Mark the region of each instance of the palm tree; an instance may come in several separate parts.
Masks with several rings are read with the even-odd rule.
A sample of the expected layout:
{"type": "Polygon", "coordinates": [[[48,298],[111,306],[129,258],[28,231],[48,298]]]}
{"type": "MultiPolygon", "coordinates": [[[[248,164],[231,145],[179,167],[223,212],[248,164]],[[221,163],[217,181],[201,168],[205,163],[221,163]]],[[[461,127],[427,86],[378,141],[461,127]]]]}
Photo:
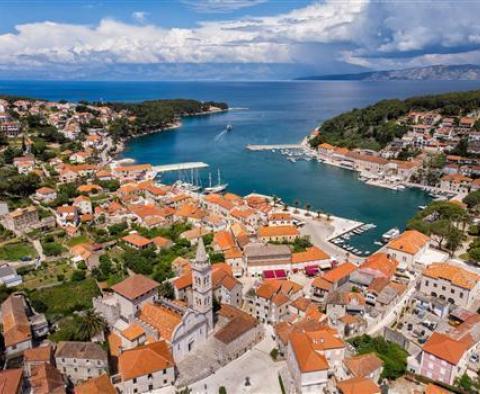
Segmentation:
{"type": "Polygon", "coordinates": [[[295,200],[294,203],[295,208],[294,213],[298,213],[298,208],[300,204],[301,203],[297,200],[295,200]]]}
{"type": "Polygon", "coordinates": [[[88,310],[77,318],[77,324],[76,337],[80,340],[87,341],[96,335],[102,332],[106,329],[107,325],[103,317],[98,314],[93,309],[88,310]]]}
{"type": "Polygon", "coordinates": [[[305,203],[305,209],[307,212],[306,211],[306,216],[310,216],[310,211],[311,205],[307,203],[306,205],[305,203]]]}

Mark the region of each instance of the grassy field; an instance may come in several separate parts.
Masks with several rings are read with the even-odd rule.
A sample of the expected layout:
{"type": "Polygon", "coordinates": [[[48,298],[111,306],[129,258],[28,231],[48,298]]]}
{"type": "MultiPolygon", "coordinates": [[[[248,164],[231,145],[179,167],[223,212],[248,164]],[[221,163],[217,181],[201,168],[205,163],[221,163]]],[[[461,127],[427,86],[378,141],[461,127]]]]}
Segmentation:
{"type": "Polygon", "coordinates": [[[14,243],[10,243],[3,245],[0,249],[0,260],[4,260],[17,261],[24,257],[29,257],[33,258],[37,256],[37,254],[35,250],[31,244],[26,242],[16,242],[14,243]]]}
{"type": "Polygon", "coordinates": [[[67,246],[70,247],[84,243],[86,243],[90,241],[90,240],[87,235],[80,235],[71,239],[66,242],[67,246]]]}
{"type": "Polygon", "coordinates": [[[94,279],[89,278],[79,282],[67,282],[56,286],[30,291],[30,298],[36,310],[45,312],[49,318],[56,318],[68,315],[76,311],[88,309],[92,307],[92,298],[98,296],[100,292],[94,279]]]}
{"type": "Polygon", "coordinates": [[[35,289],[42,286],[46,286],[60,284],[65,280],[69,279],[74,269],[68,262],[67,260],[59,260],[57,261],[52,261],[47,264],[43,263],[42,267],[36,270],[33,270],[23,276],[23,286],[28,289],[35,289]]]}

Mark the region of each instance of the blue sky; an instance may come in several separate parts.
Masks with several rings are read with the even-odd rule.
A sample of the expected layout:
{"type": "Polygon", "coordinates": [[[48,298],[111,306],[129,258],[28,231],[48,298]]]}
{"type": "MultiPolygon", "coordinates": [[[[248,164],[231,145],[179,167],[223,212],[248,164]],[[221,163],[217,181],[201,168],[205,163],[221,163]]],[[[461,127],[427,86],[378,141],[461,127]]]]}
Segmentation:
{"type": "Polygon", "coordinates": [[[480,1],[468,0],[203,0],[108,1],[22,0],[13,1],[2,0],[0,4],[0,78],[102,79],[280,79],[312,74],[325,74],[382,69],[394,69],[435,64],[480,64],[480,1]]]}

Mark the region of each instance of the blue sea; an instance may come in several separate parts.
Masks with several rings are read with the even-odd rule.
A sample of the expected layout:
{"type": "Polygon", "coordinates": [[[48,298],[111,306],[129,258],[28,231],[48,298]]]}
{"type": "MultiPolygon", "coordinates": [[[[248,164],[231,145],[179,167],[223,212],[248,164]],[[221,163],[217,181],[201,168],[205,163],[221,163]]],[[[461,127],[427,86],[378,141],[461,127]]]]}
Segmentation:
{"type": "MultiPolygon", "coordinates": [[[[64,99],[74,101],[137,101],[161,98],[189,98],[227,102],[233,109],[229,112],[206,116],[185,118],[182,128],[132,139],[122,155],[140,162],[161,164],[190,161],[203,161],[209,164],[214,177],[220,168],[223,180],[229,183],[229,190],[242,195],[254,192],[276,195],[288,203],[299,202],[300,206],[309,205],[314,209],[369,223],[377,224],[377,228],[353,239],[352,245],[363,250],[375,250],[374,241],[379,239],[382,233],[395,226],[402,228],[419,206],[428,203],[429,197],[420,190],[393,191],[366,185],[358,180],[355,173],[315,162],[299,161],[293,164],[277,152],[251,152],[244,149],[247,144],[297,143],[321,122],[341,112],[365,106],[387,98],[405,98],[411,96],[480,88],[480,81],[399,81],[377,82],[345,81],[223,82],[76,82],[42,81],[0,81],[0,94],[14,94],[53,100],[64,99]],[[230,133],[222,133],[228,123],[234,128],[230,133]]],[[[202,177],[205,184],[209,171],[204,169],[202,177]]]]}

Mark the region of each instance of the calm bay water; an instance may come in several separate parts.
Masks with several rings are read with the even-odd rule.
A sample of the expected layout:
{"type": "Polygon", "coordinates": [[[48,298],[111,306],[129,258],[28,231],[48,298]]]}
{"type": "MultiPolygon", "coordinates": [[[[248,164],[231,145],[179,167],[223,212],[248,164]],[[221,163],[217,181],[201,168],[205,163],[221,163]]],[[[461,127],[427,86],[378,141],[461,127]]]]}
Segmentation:
{"type": "MultiPolygon", "coordinates": [[[[320,122],[344,111],[368,105],[385,98],[405,97],[459,90],[480,89],[480,81],[433,81],[347,82],[327,81],[264,82],[64,82],[42,81],[1,81],[0,94],[15,94],[54,100],[64,99],[73,100],[138,101],[159,98],[188,98],[225,101],[234,109],[226,113],[184,119],[182,128],[133,139],[129,142],[123,156],[142,162],[161,164],[189,161],[205,161],[215,175],[218,167],[225,181],[229,183],[229,190],[239,194],[247,194],[253,191],[278,196],[288,203],[299,201],[301,206],[310,204],[313,210],[319,210],[377,225],[376,229],[354,239],[351,244],[364,250],[374,250],[373,242],[394,225],[402,228],[420,205],[425,205],[430,199],[420,190],[393,191],[366,185],[358,180],[355,173],[314,162],[301,161],[292,163],[278,153],[245,151],[245,144],[297,143],[320,122]],[[228,123],[233,125],[233,130],[227,134],[219,135],[228,123]]],[[[207,175],[205,170],[202,175],[205,183],[207,175]]]]}

